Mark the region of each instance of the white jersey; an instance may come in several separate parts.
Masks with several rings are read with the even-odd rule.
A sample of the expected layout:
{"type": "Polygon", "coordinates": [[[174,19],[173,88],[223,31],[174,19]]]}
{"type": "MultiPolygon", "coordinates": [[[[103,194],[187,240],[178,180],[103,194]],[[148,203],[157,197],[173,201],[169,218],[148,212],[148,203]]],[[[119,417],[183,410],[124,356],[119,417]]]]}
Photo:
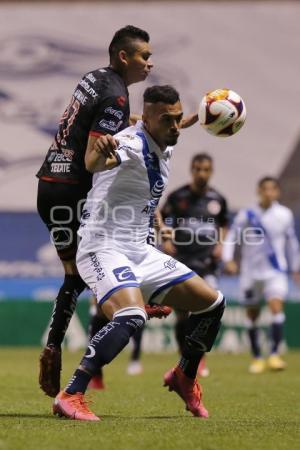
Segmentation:
{"type": "Polygon", "coordinates": [[[291,210],[275,201],[269,209],[263,209],[257,205],[252,208],[240,210],[235,219],[226,237],[223,247],[223,261],[227,262],[234,259],[235,246],[238,244],[242,246],[241,251],[241,275],[254,280],[263,280],[274,276],[279,273],[286,273],[289,267],[291,271],[299,271],[299,244],[295,232],[293,216],[291,210]]]}
{"type": "Polygon", "coordinates": [[[106,240],[121,249],[123,247],[134,252],[142,252],[147,244],[147,239],[149,235],[149,231],[152,226],[154,212],[168,180],[169,170],[169,162],[173,149],[169,146],[163,152],[143,127],[142,121],[135,126],[127,128],[114,136],[120,142],[115,153],[120,163],[116,168],[93,174],[93,187],[88,194],[83,210],[81,224],[78,233],[82,239],[80,243],[81,251],[96,251],[102,248],[106,240]]]}

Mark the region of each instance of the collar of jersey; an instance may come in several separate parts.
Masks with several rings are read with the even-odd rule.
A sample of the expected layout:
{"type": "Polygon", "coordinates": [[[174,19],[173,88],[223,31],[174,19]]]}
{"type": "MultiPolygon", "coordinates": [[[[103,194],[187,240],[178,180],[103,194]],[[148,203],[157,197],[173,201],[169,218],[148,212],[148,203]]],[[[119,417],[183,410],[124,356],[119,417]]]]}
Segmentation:
{"type": "Polygon", "coordinates": [[[161,150],[159,146],[158,145],[147,131],[145,128],[142,120],[138,120],[136,124],[136,128],[144,134],[148,143],[150,152],[154,152],[157,156],[159,159],[163,159],[166,160],[170,158],[171,150],[172,152],[172,147],[167,147],[165,151],[163,153],[161,150]]]}
{"type": "Polygon", "coordinates": [[[264,213],[267,211],[268,211],[275,207],[279,204],[279,202],[275,200],[276,201],[273,201],[271,205],[267,210],[262,208],[261,207],[258,203],[256,206],[259,212],[264,213]]]}

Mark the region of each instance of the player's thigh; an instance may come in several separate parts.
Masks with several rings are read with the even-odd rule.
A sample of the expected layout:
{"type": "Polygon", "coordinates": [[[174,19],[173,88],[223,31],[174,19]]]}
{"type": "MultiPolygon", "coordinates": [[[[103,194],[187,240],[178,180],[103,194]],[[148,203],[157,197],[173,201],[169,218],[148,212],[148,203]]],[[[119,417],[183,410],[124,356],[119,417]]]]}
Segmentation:
{"type": "Polygon", "coordinates": [[[255,280],[247,276],[247,274],[242,274],[240,281],[240,302],[241,306],[244,306],[247,310],[259,310],[261,301],[263,298],[263,283],[255,280]]]}
{"type": "Polygon", "coordinates": [[[208,274],[202,277],[207,284],[211,287],[216,290],[218,289],[218,279],[216,275],[212,273],[210,274],[208,274]]]}
{"type": "Polygon", "coordinates": [[[288,290],[288,280],[286,274],[279,273],[274,276],[267,279],[264,284],[264,297],[269,304],[271,302],[281,304],[283,303],[287,296],[288,290]]]}
{"type": "Polygon", "coordinates": [[[53,183],[39,180],[37,204],[39,215],[49,230],[51,243],[55,246],[56,251],[62,262],[66,273],[71,274],[77,273],[75,262],[78,241],[77,232],[80,222],[81,209],[85,198],[85,191],[79,186],[69,185],[61,183],[53,183]]]}
{"type": "Polygon", "coordinates": [[[195,276],[179,283],[173,287],[165,296],[162,302],[163,305],[167,305],[179,310],[195,312],[207,309],[217,300],[219,293],[205,282],[202,278],[195,274],[195,276]]]}
{"type": "Polygon", "coordinates": [[[137,271],[138,271],[141,282],[141,287],[145,301],[146,302],[160,304],[168,291],[175,285],[187,279],[195,276],[195,273],[185,265],[155,248],[149,245],[145,253],[145,256],[141,262],[135,266],[137,271]]]}
{"type": "Polygon", "coordinates": [[[142,294],[140,288],[136,287],[125,287],[111,294],[109,298],[102,302],[100,308],[104,315],[111,320],[116,312],[120,311],[121,309],[128,308],[128,312],[130,315],[130,309],[136,308],[140,308],[144,310],[144,302],[142,294]]]}
{"type": "Polygon", "coordinates": [[[268,304],[270,310],[271,310],[272,314],[276,314],[282,312],[284,308],[284,302],[286,298],[288,291],[288,280],[285,274],[278,273],[273,277],[267,280],[266,280],[264,288],[264,294],[268,304]]]}

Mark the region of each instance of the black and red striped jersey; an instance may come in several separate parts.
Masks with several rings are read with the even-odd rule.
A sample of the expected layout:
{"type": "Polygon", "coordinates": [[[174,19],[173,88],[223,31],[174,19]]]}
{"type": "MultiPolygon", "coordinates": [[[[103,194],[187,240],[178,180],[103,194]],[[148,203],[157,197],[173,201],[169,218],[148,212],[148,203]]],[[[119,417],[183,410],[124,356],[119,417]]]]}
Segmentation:
{"type": "Polygon", "coordinates": [[[72,96],[71,100],[60,121],[54,140],[36,177],[49,181],[90,185],[92,175],[85,168],[84,158],[89,135],[115,134],[128,126],[130,113],[129,104],[128,90],[121,76],[110,68],[100,68],[84,75],[78,84],[72,96]]]}

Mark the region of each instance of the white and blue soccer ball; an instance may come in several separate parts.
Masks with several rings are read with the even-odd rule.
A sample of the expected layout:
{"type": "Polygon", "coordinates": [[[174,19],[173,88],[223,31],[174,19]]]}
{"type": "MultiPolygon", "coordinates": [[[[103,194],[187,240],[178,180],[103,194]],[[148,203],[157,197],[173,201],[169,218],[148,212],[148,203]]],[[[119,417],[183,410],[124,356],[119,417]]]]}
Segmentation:
{"type": "Polygon", "coordinates": [[[246,109],[245,104],[241,97],[235,92],[229,89],[217,89],[206,94],[201,101],[198,114],[201,126],[209,133],[215,136],[222,137],[227,137],[236,133],[241,129],[245,122],[246,116],[246,109]]]}

